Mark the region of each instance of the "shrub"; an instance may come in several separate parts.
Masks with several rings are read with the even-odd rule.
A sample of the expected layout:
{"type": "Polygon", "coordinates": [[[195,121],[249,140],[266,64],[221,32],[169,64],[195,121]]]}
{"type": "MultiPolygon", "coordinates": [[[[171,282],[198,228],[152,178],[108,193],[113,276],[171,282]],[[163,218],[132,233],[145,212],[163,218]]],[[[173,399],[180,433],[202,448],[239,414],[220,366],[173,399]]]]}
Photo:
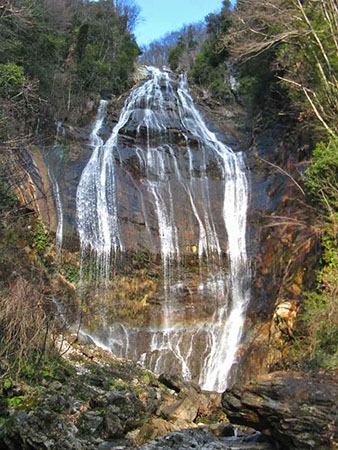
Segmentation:
{"type": "Polygon", "coordinates": [[[43,296],[41,286],[34,286],[21,276],[19,276],[11,281],[10,286],[7,290],[1,290],[0,303],[1,314],[0,325],[0,356],[3,361],[8,361],[11,370],[18,375],[26,364],[33,361],[37,364],[44,353],[47,345],[47,334],[49,326],[49,319],[44,308],[43,296]]]}
{"type": "Polygon", "coordinates": [[[305,174],[305,182],[312,199],[324,208],[329,215],[334,211],[338,210],[338,137],[332,137],[328,143],[321,142],[317,144],[313,152],[313,157],[311,163],[305,174]]]}
{"type": "Polygon", "coordinates": [[[338,311],[336,301],[338,294],[338,253],[337,238],[333,236],[324,235],[322,239],[323,251],[323,266],[318,275],[318,286],[316,292],[307,293],[304,303],[304,310],[300,318],[302,327],[307,337],[304,341],[305,346],[307,350],[306,358],[315,366],[328,367],[338,367],[338,311]]]}
{"type": "Polygon", "coordinates": [[[7,98],[11,97],[19,93],[23,85],[24,81],[24,73],[23,68],[13,63],[9,63],[5,64],[0,64],[0,95],[1,95],[7,98]]]}

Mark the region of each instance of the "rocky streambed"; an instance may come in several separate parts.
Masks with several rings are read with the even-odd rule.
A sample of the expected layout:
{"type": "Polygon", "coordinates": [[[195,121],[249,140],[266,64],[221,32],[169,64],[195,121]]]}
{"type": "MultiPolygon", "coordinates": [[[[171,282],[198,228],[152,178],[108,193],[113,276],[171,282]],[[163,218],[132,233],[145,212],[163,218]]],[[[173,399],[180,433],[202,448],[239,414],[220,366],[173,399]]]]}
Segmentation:
{"type": "Polygon", "coordinates": [[[221,408],[221,394],[202,392],[198,386],[184,381],[177,375],[162,375],[158,377],[133,362],[114,358],[111,354],[91,345],[70,342],[63,342],[62,349],[63,356],[62,369],[45,371],[39,385],[28,382],[7,380],[3,382],[0,406],[0,450],[35,450],[139,449],[223,449],[242,448],[267,450],[271,448],[268,444],[256,442],[259,435],[252,430],[248,431],[237,430],[230,424],[221,408]]]}
{"type": "Polygon", "coordinates": [[[61,344],[62,362],[58,370],[45,371],[40,383],[18,382],[4,379],[0,404],[0,450],[83,450],[96,449],[163,450],[168,449],[185,450],[196,449],[200,450],[237,449],[256,450],[291,449],[337,449],[337,383],[333,377],[278,372],[261,377],[257,381],[235,386],[223,394],[204,392],[194,383],[187,382],[177,375],[156,375],[133,362],[120,359],[92,345],[86,345],[70,340],[61,344]]]}

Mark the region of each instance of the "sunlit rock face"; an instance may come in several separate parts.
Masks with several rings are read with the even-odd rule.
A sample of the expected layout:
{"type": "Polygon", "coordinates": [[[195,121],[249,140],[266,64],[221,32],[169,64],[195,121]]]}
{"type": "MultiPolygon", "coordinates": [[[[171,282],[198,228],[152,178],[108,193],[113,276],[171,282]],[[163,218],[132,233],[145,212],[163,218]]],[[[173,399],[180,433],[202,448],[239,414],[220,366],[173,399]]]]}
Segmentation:
{"type": "Polygon", "coordinates": [[[149,79],[131,93],[126,101],[118,122],[108,136],[102,134],[109,105],[105,101],[101,102],[90,138],[92,153],[78,184],[76,201],[78,234],[80,239],[82,260],[82,278],[81,285],[85,311],[82,327],[92,338],[121,356],[138,360],[157,372],[178,372],[188,379],[195,379],[206,389],[222,391],[225,387],[236,357],[249,296],[249,272],[246,254],[246,215],[248,199],[248,185],[242,154],[234,152],[209,131],[195,107],[184,78],[179,79],[157,69],[149,69],[149,79]],[[91,280],[104,287],[103,291],[93,289],[91,280]]]}

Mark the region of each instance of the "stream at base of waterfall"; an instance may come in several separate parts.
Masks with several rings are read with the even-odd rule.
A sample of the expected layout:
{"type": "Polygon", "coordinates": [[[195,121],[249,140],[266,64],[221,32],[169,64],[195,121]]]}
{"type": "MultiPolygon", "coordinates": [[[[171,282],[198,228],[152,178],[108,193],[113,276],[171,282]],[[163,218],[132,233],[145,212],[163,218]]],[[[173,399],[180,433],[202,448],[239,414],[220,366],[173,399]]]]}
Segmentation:
{"type": "Polygon", "coordinates": [[[179,77],[156,68],[147,68],[148,78],[129,94],[118,122],[105,140],[102,136],[109,104],[106,100],[101,101],[90,139],[92,154],[81,176],[76,196],[77,225],[81,249],[81,279],[79,289],[83,296],[82,332],[89,335],[95,343],[109,349],[118,356],[138,361],[157,373],[178,373],[188,380],[197,381],[204,390],[223,391],[236,370],[236,355],[238,351],[250,292],[250,273],[246,250],[246,219],[248,199],[248,182],[242,154],[234,152],[210,131],[196,108],[189,92],[185,76],[179,77]]]}

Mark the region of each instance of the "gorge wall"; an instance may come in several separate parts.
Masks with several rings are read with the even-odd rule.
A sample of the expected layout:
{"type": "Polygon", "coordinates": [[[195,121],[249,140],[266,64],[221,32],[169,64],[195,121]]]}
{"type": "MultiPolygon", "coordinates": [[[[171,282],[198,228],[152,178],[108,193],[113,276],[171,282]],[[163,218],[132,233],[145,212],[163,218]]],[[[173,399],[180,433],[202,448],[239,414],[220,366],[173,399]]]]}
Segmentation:
{"type": "MultiPolygon", "coordinates": [[[[73,267],[79,272],[78,287],[82,332],[120,356],[140,361],[157,372],[177,372],[200,383],[206,389],[221,391],[235,379],[244,380],[277,365],[287,350],[292,333],[293,323],[301,302],[303,289],[309,282],[316,243],[301,205],[303,194],[296,182],[304,168],[304,152],[281,130],[253,134],[230,127],[226,116],[216,124],[206,124],[195,108],[184,79],[153,70],[127,100],[119,118],[112,114],[109,103],[101,102],[90,132],[58,123],[54,142],[47,148],[31,148],[25,169],[43,220],[55,235],[60,270],[67,276],[73,267]],[[235,153],[225,144],[230,143],[235,153]]],[[[204,107],[205,117],[216,116],[204,107]]]]}

